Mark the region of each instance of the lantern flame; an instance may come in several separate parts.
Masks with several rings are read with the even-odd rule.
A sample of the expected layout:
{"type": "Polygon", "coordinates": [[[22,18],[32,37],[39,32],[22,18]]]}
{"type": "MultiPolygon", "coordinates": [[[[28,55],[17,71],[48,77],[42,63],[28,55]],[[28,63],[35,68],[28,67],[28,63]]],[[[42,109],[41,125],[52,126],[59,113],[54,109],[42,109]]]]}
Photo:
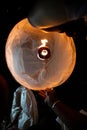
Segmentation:
{"type": "Polygon", "coordinates": [[[48,40],[47,39],[43,39],[41,40],[42,46],[46,46],[46,43],[48,43],[48,40]]]}

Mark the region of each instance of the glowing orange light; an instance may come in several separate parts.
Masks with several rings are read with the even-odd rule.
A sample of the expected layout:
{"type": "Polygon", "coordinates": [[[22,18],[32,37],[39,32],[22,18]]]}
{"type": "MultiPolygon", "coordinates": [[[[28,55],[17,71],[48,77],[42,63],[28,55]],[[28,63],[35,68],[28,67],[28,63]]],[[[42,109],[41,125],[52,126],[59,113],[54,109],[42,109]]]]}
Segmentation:
{"type": "Polygon", "coordinates": [[[7,40],[5,49],[6,61],[9,69],[11,73],[15,79],[17,81],[22,85],[30,89],[35,90],[41,90],[50,89],[58,86],[65,82],[68,79],[72,72],[75,66],[76,60],[76,51],[74,42],[72,38],[67,36],[65,33],[60,33],[56,32],[46,33],[31,26],[29,23],[27,18],[26,18],[22,20],[14,26],[9,35],[7,40]]]}

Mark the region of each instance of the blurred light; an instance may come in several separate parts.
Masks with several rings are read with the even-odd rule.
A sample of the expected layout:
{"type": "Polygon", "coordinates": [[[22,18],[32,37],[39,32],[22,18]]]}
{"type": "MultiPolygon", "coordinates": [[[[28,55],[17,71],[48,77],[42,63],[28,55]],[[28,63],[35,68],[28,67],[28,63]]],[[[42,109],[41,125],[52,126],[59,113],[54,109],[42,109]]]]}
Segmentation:
{"type": "Polygon", "coordinates": [[[50,48],[46,46],[46,43],[48,43],[48,40],[46,39],[42,39],[41,42],[41,44],[38,48],[37,56],[40,60],[44,60],[49,59],[51,55],[50,48]]]}

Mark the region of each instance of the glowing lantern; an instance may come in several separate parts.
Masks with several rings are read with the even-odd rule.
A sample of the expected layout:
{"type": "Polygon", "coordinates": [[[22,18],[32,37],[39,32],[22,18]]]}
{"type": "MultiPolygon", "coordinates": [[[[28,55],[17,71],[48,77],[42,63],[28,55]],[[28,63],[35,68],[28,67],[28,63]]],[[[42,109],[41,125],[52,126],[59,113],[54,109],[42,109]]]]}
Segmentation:
{"type": "Polygon", "coordinates": [[[65,82],[68,79],[72,72],[75,66],[76,60],[76,51],[74,42],[72,38],[67,36],[65,33],[52,32],[48,33],[33,27],[29,24],[29,22],[27,18],[25,18],[15,25],[13,29],[11,31],[8,37],[5,50],[6,60],[8,67],[11,73],[17,82],[26,87],[33,90],[41,90],[53,88],[58,86],[65,82]]]}

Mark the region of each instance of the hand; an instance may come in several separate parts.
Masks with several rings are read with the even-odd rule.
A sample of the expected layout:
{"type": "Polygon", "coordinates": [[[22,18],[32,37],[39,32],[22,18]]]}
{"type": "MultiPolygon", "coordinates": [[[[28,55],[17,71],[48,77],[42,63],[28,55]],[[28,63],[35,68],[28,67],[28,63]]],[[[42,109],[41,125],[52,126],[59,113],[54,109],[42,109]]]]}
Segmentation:
{"type": "Polygon", "coordinates": [[[49,105],[48,106],[52,107],[53,103],[58,100],[56,96],[55,90],[49,90],[51,91],[46,91],[46,94],[45,103],[49,105]]]}
{"type": "Polygon", "coordinates": [[[46,96],[46,91],[45,90],[41,90],[37,92],[39,93],[38,94],[45,100],[46,96]]]}
{"type": "Polygon", "coordinates": [[[42,97],[43,97],[45,103],[49,105],[47,106],[50,106],[51,108],[52,105],[57,99],[55,91],[52,89],[48,90],[42,90],[38,91],[38,94],[42,97]]]}
{"type": "Polygon", "coordinates": [[[53,89],[52,87],[52,89],[40,90],[39,89],[38,94],[42,97],[43,97],[44,100],[47,96],[47,93],[51,92],[53,89]]]}

